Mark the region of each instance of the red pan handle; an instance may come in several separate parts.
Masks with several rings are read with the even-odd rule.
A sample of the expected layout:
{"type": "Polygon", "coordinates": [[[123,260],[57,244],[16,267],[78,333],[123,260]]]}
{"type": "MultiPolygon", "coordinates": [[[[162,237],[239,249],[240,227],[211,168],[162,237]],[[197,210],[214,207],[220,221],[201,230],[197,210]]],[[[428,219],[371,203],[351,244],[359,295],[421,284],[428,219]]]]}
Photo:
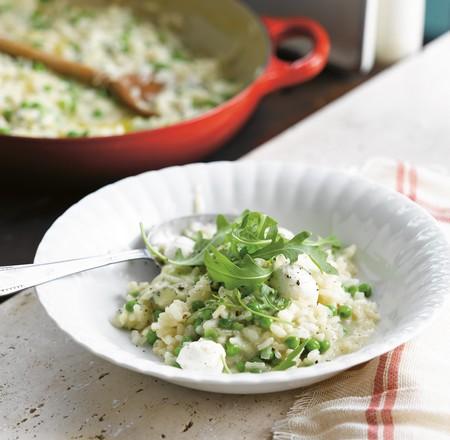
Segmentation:
{"type": "Polygon", "coordinates": [[[258,81],[261,88],[261,92],[265,94],[280,88],[297,84],[304,82],[314,77],[325,67],[328,57],[330,46],[329,37],[323,27],[313,20],[304,17],[286,18],[263,17],[262,20],[267,29],[270,38],[272,43],[272,54],[265,72],[260,76],[258,81]],[[313,41],[314,47],[306,56],[291,63],[280,60],[275,54],[277,46],[283,39],[299,35],[310,37],[313,41]]]}

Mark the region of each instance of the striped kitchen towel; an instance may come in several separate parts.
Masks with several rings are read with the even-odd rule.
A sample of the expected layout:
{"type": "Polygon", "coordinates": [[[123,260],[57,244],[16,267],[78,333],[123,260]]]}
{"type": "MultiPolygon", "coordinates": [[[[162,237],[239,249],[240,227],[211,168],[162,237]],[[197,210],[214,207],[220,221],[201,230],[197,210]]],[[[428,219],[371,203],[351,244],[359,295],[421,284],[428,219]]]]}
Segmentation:
{"type": "MultiPolygon", "coordinates": [[[[284,420],[278,421],[273,428],[273,439],[278,440],[335,440],[339,439],[396,440],[450,440],[450,301],[446,302],[445,309],[425,332],[408,343],[365,364],[356,367],[317,385],[304,389],[284,420]]],[[[363,167],[362,173],[370,179],[397,190],[425,208],[439,221],[450,239],[450,174],[384,159],[374,159],[363,167]]]]}

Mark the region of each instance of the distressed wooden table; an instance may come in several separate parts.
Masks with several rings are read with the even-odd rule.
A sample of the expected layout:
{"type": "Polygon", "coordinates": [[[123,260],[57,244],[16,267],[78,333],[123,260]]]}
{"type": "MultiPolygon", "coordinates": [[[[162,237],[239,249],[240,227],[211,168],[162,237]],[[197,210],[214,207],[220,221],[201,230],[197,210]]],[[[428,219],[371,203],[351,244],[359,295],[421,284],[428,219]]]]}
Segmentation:
{"type": "MultiPolygon", "coordinates": [[[[301,390],[255,396],[235,396],[212,394],[185,389],[111,365],[77,346],[51,322],[30,289],[0,305],[0,439],[134,439],[269,439],[271,424],[285,413],[301,390]]],[[[372,157],[381,155],[450,168],[450,46],[450,34],[432,44],[421,54],[386,71],[250,154],[245,159],[282,159],[343,168],[360,165],[372,157]]],[[[32,216],[46,201],[40,201],[15,214],[17,222],[27,224],[20,215],[32,216]]],[[[13,249],[16,237],[2,229],[2,248],[13,249]]],[[[2,256],[6,264],[12,262],[3,249],[2,256]]],[[[34,231],[38,231],[42,221],[37,218],[34,231]]],[[[24,254],[13,254],[16,260],[22,259],[24,254]]],[[[60,213],[56,207],[53,214],[60,213]]]]}

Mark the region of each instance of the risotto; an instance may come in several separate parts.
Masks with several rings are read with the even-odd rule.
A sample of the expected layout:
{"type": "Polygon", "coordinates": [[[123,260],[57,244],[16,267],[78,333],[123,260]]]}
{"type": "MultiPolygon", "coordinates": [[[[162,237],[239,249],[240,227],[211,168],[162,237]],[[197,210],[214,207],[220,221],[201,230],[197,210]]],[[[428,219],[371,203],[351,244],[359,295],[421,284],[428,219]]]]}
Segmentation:
{"type": "Polygon", "coordinates": [[[64,0],[0,0],[0,36],[26,43],[69,60],[86,64],[115,77],[129,73],[152,75],[156,82],[163,84],[163,90],[152,99],[157,116],[143,117],[133,113],[114,99],[104,90],[92,88],[54,73],[41,64],[0,53],[0,134],[41,137],[72,137],[114,135],[172,124],[198,115],[220,104],[238,92],[241,86],[224,78],[218,59],[195,57],[176,35],[183,25],[182,17],[158,11],[156,5],[149,2],[139,2],[139,11],[125,2],[95,2],[64,0]]]}
{"type": "Polygon", "coordinates": [[[114,325],[131,331],[131,341],[137,345],[150,345],[155,353],[166,363],[180,368],[208,372],[247,372],[258,373],[310,366],[359,349],[375,329],[379,317],[376,304],[371,299],[372,287],[358,279],[353,259],[356,249],[354,245],[345,247],[334,237],[312,239],[309,233],[304,230],[296,235],[278,226],[275,220],[261,213],[247,211],[231,223],[224,216],[218,216],[216,226],[194,224],[180,236],[169,238],[160,244],[152,244],[143,236],[149,250],[162,264],[161,273],[150,282],[131,282],[124,305],[114,318],[114,325]]]}

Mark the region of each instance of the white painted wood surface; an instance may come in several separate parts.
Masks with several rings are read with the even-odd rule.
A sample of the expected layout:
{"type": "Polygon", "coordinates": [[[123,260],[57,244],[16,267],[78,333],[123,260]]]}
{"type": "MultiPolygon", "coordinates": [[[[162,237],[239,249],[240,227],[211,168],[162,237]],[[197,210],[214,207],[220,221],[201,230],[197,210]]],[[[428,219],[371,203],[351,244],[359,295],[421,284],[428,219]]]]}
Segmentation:
{"type": "Polygon", "coordinates": [[[429,45],[419,54],[392,67],[317,112],[297,125],[289,129],[245,157],[247,159],[268,160],[275,159],[293,161],[325,166],[344,168],[361,165],[373,156],[382,156],[418,162],[427,166],[444,166],[450,169],[450,33],[448,33],[429,45]]]}
{"type": "MultiPolygon", "coordinates": [[[[46,315],[33,292],[29,290],[0,305],[0,440],[58,439],[146,439],[250,439],[258,440],[269,438],[271,424],[284,415],[299,391],[256,396],[235,396],[211,394],[185,389],[111,365],[79,347],[60,331],[46,315]]],[[[427,47],[423,53],[392,68],[322,110],[250,154],[244,159],[265,160],[279,159],[342,168],[361,165],[372,157],[381,155],[450,169],[450,33],[427,47]]]]}

